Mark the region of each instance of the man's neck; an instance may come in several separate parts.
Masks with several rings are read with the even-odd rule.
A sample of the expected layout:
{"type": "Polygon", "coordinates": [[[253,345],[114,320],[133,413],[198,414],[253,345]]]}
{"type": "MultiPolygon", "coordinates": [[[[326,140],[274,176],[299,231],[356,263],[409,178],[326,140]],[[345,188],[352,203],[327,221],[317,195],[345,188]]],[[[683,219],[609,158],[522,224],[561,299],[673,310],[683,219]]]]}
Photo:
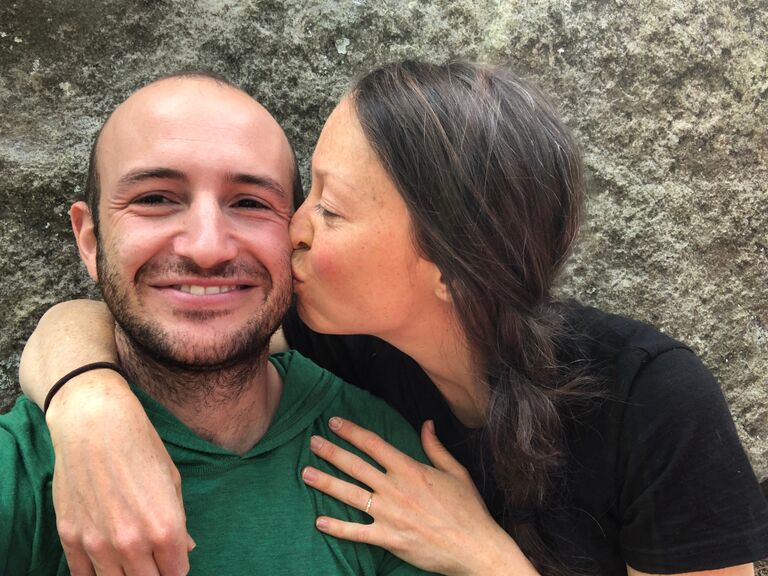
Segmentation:
{"type": "Polygon", "coordinates": [[[277,409],[282,393],[282,380],[276,369],[268,360],[268,351],[255,355],[246,361],[233,365],[211,370],[186,369],[165,365],[132,344],[117,330],[117,344],[120,361],[133,382],[164,406],[189,428],[201,437],[232,452],[243,454],[255,445],[265,434],[277,409]]]}

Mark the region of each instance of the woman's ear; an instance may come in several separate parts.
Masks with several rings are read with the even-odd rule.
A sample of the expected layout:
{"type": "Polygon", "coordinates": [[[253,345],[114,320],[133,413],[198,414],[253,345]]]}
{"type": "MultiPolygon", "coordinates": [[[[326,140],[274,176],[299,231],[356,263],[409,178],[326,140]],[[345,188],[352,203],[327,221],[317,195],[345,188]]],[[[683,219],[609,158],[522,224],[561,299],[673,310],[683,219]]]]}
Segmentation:
{"type": "Polygon", "coordinates": [[[435,293],[438,298],[443,301],[447,303],[451,303],[452,301],[451,295],[448,287],[444,280],[444,277],[440,270],[436,268],[437,273],[435,280],[435,293]]]}
{"type": "Polygon", "coordinates": [[[91,278],[98,283],[98,278],[96,262],[97,258],[97,248],[98,240],[96,236],[93,219],[89,208],[85,202],[80,201],[73,204],[69,211],[73,231],[78,247],[81,259],[84,263],[91,278]]]}

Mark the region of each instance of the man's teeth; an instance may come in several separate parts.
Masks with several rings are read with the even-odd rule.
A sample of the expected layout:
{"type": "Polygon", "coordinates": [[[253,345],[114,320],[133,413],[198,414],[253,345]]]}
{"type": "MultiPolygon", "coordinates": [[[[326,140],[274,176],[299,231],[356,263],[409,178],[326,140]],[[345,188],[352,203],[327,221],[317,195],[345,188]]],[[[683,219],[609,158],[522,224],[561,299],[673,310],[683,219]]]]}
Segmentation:
{"type": "Polygon", "coordinates": [[[232,291],[237,290],[238,286],[233,285],[217,286],[182,285],[179,285],[178,288],[180,291],[194,295],[205,295],[226,293],[232,291]]]}

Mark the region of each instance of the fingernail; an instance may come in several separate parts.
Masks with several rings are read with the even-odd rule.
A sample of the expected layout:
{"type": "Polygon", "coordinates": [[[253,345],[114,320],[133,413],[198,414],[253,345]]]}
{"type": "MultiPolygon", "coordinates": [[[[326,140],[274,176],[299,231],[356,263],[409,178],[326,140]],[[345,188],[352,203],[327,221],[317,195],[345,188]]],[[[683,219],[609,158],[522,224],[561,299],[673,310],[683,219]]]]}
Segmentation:
{"type": "Polygon", "coordinates": [[[320,530],[324,530],[327,528],[328,524],[327,519],[321,517],[316,519],[316,527],[320,530]]]}
{"type": "Polygon", "coordinates": [[[336,430],[340,429],[342,425],[342,421],[340,418],[336,417],[332,417],[329,421],[329,426],[332,430],[336,430]]]}
{"type": "Polygon", "coordinates": [[[313,435],[311,438],[310,445],[313,450],[319,450],[323,445],[325,441],[322,437],[313,435]]]}
{"type": "Polygon", "coordinates": [[[317,478],[317,474],[315,470],[311,468],[307,467],[302,471],[302,478],[307,482],[314,482],[317,478]]]}
{"type": "Polygon", "coordinates": [[[435,431],[434,422],[433,420],[429,420],[428,422],[427,420],[428,431],[433,435],[435,435],[435,431]]]}

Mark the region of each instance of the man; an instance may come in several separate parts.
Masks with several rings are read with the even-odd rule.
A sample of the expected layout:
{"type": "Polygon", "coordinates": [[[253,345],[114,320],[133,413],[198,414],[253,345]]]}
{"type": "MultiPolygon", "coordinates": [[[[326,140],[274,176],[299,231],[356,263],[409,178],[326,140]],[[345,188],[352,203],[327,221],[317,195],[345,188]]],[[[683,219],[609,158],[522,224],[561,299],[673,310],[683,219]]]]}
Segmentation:
{"type": "MultiPolygon", "coordinates": [[[[75,202],[70,213],[80,255],[116,320],[115,335],[119,357],[145,409],[181,473],[188,528],[198,547],[189,555],[192,574],[403,574],[422,573],[381,549],[326,537],[315,529],[314,519],[322,514],[364,523],[364,511],[338,503],[305,487],[299,475],[307,464],[338,474],[308,450],[311,435],[328,435],[329,416],[362,416],[367,425],[412,454],[421,454],[416,436],[398,416],[379,401],[344,384],[299,355],[290,352],[268,360],[268,341],[289,306],[291,291],[289,224],[294,199],[295,163],[286,135],[265,109],[240,90],[218,78],[193,73],[166,78],[137,91],[114,111],[100,132],[92,156],[86,202],[75,202]]],[[[50,489],[54,463],[51,442],[40,411],[23,397],[0,421],[0,574],[67,574],[67,525],[62,523],[64,550],[58,539],[50,489]]],[[[74,574],[103,573],[98,556],[105,543],[91,539],[92,558],[69,554],[69,563],[74,574]]],[[[157,574],[155,566],[124,566],[120,573],[157,574]]],[[[128,546],[132,534],[119,534],[115,540],[128,546]]]]}

